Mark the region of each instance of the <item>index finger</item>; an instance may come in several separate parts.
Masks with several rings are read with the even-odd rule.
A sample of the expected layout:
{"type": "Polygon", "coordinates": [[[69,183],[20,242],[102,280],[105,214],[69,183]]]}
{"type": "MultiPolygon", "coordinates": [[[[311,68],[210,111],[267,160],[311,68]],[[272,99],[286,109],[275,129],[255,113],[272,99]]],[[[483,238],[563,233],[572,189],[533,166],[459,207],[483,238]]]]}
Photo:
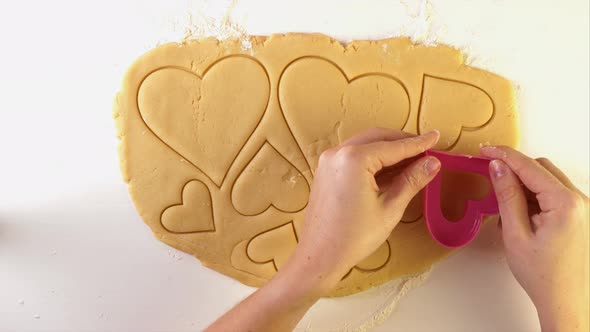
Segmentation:
{"type": "Polygon", "coordinates": [[[358,151],[360,156],[365,163],[365,166],[373,175],[385,167],[394,165],[403,160],[414,157],[433,147],[437,142],[440,135],[438,131],[433,131],[423,135],[392,141],[382,141],[359,145],[354,146],[354,149],[358,151]]]}
{"type": "Polygon", "coordinates": [[[501,160],[507,164],[527,188],[536,194],[544,192],[551,192],[562,191],[566,188],[555,176],[535,160],[514,149],[504,146],[485,146],[480,149],[483,156],[501,160]]]}
{"type": "Polygon", "coordinates": [[[398,130],[387,128],[375,127],[369,129],[354,136],[342,142],[341,146],[351,145],[366,144],[379,141],[392,141],[410,137],[414,137],[415,135],[398,130]]]}

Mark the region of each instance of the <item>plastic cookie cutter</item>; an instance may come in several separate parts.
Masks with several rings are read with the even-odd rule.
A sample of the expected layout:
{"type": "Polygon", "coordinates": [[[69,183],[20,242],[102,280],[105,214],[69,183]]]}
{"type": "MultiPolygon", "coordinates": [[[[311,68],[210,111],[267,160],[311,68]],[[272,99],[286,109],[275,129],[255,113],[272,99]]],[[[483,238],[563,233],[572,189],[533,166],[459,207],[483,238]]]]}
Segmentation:
{"type": "MultiPolygon", "coordinates": [[[[441,209],[441,198],[442,172],[439,172],[433,180],[426,186],[424,198],[424,212],[426,224],[430,233],[435,240],[442,245],[449,248],[455,248],[465,246],[473,240],[479,231],[484,216],[496,215],[499,211],[497,197],[492,189],[484,199],[475,201],[471,200],[468,201],[464,216],[459,221],[450,221],[445,218],[441,209]]],[[[441,163],[441,169],[452,170],[480,174],[490,180],[488,167],[492,159],[481,157],[447,153],[433,150],[425,151],[425,155],[436,157],[441,163]]]]}

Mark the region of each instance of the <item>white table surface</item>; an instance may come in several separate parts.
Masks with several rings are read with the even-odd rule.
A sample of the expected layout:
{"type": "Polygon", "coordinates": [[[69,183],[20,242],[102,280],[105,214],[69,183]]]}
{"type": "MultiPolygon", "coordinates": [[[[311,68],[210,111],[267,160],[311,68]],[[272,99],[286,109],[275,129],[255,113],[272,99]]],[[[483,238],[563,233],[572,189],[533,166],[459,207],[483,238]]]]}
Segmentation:
{"type": "MultiPolygon", "coordinates": [[[[222,16],[227,2],[207,7],[200,1],[89,1],[0,1],[0,114],[0,331],[197,331],[253,290],[201,266],[195,259],[156,241],[136,213],[119,174],[114,125],[111,116],[111,103],[126,69],[138,55],[160,42],[178,39],[187,10],[207,15],[222,16]]],[[[472,64],[495,71],[519,85],[521,114],[522,150],[535,156],[546,155],[566,170],[584,191],[588,193],[589,143],[589,48],[588,1],[431,0],[422,16],[417,1],[319,1],[271,1],[237,0],[232,17],[251,34],[294,31],[322,32],[344,40],[407,34],[423,41],[435,40],[465,49],[472,64]],[[428,18],[430,28],[422,23],[428,18]]],[[[539,329],[533,306],[511,275],[503,257],[501,241],[492,224],[472,245],[436,266],[426,284],[410,293],[378,331],[534,331],[539,329]]]]}

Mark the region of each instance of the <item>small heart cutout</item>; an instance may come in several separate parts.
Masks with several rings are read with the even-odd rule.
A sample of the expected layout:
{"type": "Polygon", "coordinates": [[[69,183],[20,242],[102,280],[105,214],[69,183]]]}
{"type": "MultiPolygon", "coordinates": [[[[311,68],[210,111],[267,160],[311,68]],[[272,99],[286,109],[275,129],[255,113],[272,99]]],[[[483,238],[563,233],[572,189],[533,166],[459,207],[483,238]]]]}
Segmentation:
{"type": "Polygon", "coordinates": [[[435,148],[441,150],[450,150],[456,145],[463,131],[471,131],[479,129],[489,123],[494,115],[494,104],[490,96],[482,89],[469,83],[456,80],[424,75],[423,80],[423,87],[418,117],[418,123],[419,133],[425,133],[435,129],[439,130],[441,137],[435,148]]]}
{"type": "Polygon", "coordinates": [[[242,215],[251,216],[261,214],[272,206],[283,212],[297,212],[303,209],[307,204],[310,188],[304,176],[288,160],[283,157],[273,145],[266,141],[242,171],[236,180],[231,192],[232,205],[242,215]]]}
{"type": "Polygon", "coordinates": [[[277,272],[286,262],[296,248],[298,241],[293,221],[288,223],[274,228],[257,235],[251,239],[247,246],[247,255],[253,262],[261,264],[271,262],[277,272]]]}
{"type": "Polygon", "coordinates": [[[242,56],[230,56],[217,62],[206,70],[202,78],[189,70],[177,67],[168,67],[157,69],[145,78],[140,85],[137,100],[140,113],[146,125],[164,144],[201,170],[215,183],[220,187],[232,162],[260,122],[268,104],[270,91],[270,85],[265,69],[255,60],[242,56]]]}
{"type": "Polygon", "coordinates": [[[171,233],[189,233],[215,231],[212,202],[211,196],[209,190],[205,184],[198,180],[192,180],[185,185],[182,191],[182,195],[180,204],[171,206],[165,209],[162,213],[161,218],[161,222],[164,228],[171,233]]]}
{"type": "Polygon", "coordinates": [[[389,75],[380,73],[367,73],[349,79],[343,69],[326,59],[315,57],[304,57],[293,62],[284,71],[279,82],[279,102],[284,116],[299,146],[312,170],[316,169],[319,156],[325,149],[336,145],[355,134],[371,127],[403,128],[408,119],[410,110],[409,97],[405,87],[395,78],[389,75]]]}
{"type": "MultiPolygon", "coordinates": [[[[450,248],[454,248],[464,246],[473,240],[479,231],[484,216],[497,214],[499,212],[497,199],[493,190],[489,190],[489,192],[482,200],[469,200],[465,209],[465,213],[460,220],[451,222],[445,217],[441,208],[441,198],[442,176],[440,171],[431,182],[425,187],[424,210],[425,218],[427,227],[433,238],[442,245],[450,248]]],[[[489,164],[491,160],[487,158],[453,154],[430,150],[424,154],[436,157],[441,163],[441,170],[448,170],[473,173],[481,175],[485,177],[489,180],[489,164]]]]}

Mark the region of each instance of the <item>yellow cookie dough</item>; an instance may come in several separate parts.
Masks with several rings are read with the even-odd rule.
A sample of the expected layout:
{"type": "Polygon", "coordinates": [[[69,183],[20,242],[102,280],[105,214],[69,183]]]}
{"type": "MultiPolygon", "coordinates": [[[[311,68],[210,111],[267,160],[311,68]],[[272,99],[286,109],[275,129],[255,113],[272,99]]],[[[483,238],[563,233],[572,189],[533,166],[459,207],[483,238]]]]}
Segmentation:
{"type": "MultiPolygon", "coordinates": [[[[322,151],[365,129],[380,126],[419,134],[437,128],[443,137],[436,148],[477,155],[480,142],[516,146],[518,136],[512,86],[505,78],[464,65],[461,53],[453,48],[418,46],[403,38],[374,41],[356,41],[346,45],[322,35],[288,34],[248,38],[253,48],[243,49],[241,40],[218,41],[211,39],[159,46],[138,59],[128,71],[116,100],[114,113],[118,129],[122,172],[138,212],[159,240],[197,257],[204,265],[252,286],[261,286],[281,268],[297,244],[317,161],[322,151]]],[[[421,200],[419,196],[410,204],[402,221],[383,245],[372,255],[352,269],[330,295],[341,296],[357,292],[401,276],[420,273],[450,252],[430,239],[423,221],[421,200]]],[[[450,218],[460,218],[465,199],[481,197],[489,188],[483,180],[467,181],[465,174],[445,174],[443,207],[450,218]]]]}

